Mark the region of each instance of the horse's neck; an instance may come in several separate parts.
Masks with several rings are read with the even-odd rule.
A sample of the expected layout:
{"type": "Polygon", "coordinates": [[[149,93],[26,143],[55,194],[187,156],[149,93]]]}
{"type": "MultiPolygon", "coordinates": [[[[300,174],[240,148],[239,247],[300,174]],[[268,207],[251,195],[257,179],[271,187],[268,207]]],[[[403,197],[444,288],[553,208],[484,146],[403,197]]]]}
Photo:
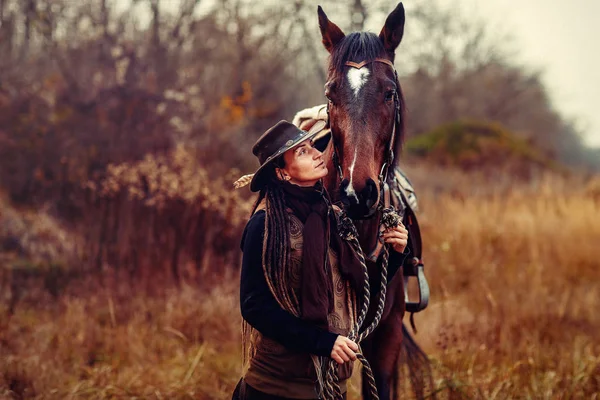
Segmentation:
{"type": "MultiPolygon", "coordinates": [[[[378,239],[378,233],[379,217],[373,217],[365,220],[353,220],[359,237],[359,241],[365,255],[367,255],[374,249],[378,239]]],[[[323,152],[323,156],[327,163],[328,173],[323,182],[325,187],[329,193],[334,203],[339,200],[339,181],[338,172],[333,162],[333,155],[334,151],[333,144],[333,140],[330,140],[327,146],[323,152]]]]}

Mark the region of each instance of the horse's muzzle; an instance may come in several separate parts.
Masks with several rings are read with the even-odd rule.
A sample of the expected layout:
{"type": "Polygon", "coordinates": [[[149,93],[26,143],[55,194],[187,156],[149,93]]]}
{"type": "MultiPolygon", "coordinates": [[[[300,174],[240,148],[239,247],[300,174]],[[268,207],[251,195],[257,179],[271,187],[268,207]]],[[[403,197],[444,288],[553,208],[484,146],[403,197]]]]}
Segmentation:
{"type": "Polygon", "coordinates": [[[341,183],[340,188],[340,198],[350,218],[357,219],[363,219],[371,217],[376,212],[379,192],[376,184],[370,177],[363,188],[357,193],[354,188],[350,187],[348,179],[344,179],[341,183]]]}

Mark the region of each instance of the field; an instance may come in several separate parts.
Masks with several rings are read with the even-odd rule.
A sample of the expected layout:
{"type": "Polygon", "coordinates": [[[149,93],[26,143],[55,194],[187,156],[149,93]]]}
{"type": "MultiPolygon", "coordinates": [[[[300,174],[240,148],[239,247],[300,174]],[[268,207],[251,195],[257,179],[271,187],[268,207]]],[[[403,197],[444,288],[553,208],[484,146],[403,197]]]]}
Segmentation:
{"type": "MultiPolygon", "coordinates": [[[[541,180],[538,184],[508,190],[488,191],[475,187],[467,192],[445,190],[441,177],[438,184],[426,187],[419,191],[427,273],[432,292],[430,306],[416,317],[418,332],[416,339],[432,360],[439,398],[491,399],[600,399],[600,199],[596,188],[558,179],[541,180]]],[[[0,399],[95,399],[116,398],[171,399],[229,399],[241,372],[240,315],[237,295],[238,273],[234,268],[217,282],[207,277],[203,286],[184,285],[181,289],[165,288],[151,292],[134,291],[128,285],[106,280],[102,286],[91,278],[80,279],[55,295],[35,286],[11,310],[7,301],[0,303],[0,399]]],[[[352,382],[350,398],[358,398],[358,381],[352,382]]],[[[429,177],[415,173],[415,181],[426,181],[429,177]]]]}

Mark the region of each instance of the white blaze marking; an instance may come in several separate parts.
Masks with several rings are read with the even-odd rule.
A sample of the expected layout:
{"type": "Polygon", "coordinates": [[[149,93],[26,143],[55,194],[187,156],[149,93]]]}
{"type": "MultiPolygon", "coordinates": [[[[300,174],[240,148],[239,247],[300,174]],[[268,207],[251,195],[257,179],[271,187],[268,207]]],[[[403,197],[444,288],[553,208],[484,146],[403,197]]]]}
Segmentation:
{"type": "Polygon", "coordinates": [[[347,77],[350,85],[354,92],[355,97],[357,97],[359,92],[362,87],[367,81],[369,74],[370,76],[370,71],[365,67],[358,69],[351,67],[347,73],[347,77]]]}
{"type": "Polygon", "coordinates": [[[352,180],[353,182],[353,172],[357,158],[357,154],[358,152],[356,149],[354,158],[352,163],[349,169],[350,179],[349,184],[346,189],[346,193],[348,197],[354,197],[357,202],[358,202],[358,198],[356,193],[353,187],[352,180]]]}

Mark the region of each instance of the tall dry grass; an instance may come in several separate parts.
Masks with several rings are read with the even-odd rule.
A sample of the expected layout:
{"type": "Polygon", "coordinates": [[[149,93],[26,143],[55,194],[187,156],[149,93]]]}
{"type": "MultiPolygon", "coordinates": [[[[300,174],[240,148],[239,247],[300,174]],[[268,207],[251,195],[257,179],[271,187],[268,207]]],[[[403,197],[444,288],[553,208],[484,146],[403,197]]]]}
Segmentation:
{"type": "Polygon", "coordinates": [[[467,397],[492,399],[499,398],[594,398],[600,396],[600,318],[597,311],[600,304],[600,203],[588,190],[572,188],[568,182],[552,180],[528,190],[491,195],[485,198],[453,196],[424,197],[423,227],[427,248],[427,260],[433,295],[430,308],[418,318],[422,332],[418,337],[439,367],[439,384],[467,397]]]}
{"type": "MultiPolygon", "coordinates": [[[[415,317],[419,331],[416,338],[433,360],[435,383],[442,398],[502,399],[591,399],[600,397],[600,315],[600,202],[593,191],[562,181],[547,181],[531,188],[478,195],[426,189],[420,193],[421,220],[426,248],[425,259],[432,292],[430,307],[415,317]]],[[[240,373],[240,320],[237,293],[237,271],[233,271],[217,284],[175,290],[167,288],[151,296],[132,292],[127,285],[98,288],[92,280],[71,286],[54,300],[41,303],[20,302],[10,316],[5,305],[0,305],[0,398],[77,399],[134,398],[163,399],[228,399],[240,373]]],[[[358,380],[350,386],[350,398],[358,398],[358,380]]]]}

